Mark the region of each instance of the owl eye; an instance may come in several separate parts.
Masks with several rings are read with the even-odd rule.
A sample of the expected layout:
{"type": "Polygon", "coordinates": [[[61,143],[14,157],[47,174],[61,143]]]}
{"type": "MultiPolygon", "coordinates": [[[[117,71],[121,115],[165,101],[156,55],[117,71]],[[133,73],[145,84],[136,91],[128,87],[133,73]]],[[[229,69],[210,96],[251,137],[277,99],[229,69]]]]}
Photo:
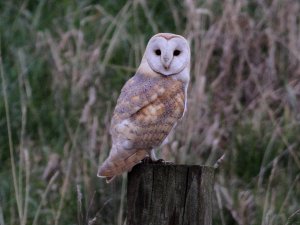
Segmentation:
{"type": "Polygon", "coordinates": [[[175,50],[173,53],[174,56],[176,56],[180,55],[181,51],[179,50],[175,50]]]}
{"type": "Polygon", "coordinates": [[[161,52],[158,48],[156,51],[155,49],[155,54],[159,56],[160,54],[161,56],[161,52]]]}

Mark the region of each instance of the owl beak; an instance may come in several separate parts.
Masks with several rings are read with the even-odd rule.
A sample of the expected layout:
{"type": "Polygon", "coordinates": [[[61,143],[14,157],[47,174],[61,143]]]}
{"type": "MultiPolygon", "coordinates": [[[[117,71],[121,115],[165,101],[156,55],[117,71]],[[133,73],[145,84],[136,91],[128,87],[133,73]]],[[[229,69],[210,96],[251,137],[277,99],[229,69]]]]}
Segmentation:
{"type": "Polygon", "coordinates": [[[172,59],[166,56],[165,55],[162,59],[162,63],[165,69],[168,70],[170,66],[171,62],[172,59]]]}

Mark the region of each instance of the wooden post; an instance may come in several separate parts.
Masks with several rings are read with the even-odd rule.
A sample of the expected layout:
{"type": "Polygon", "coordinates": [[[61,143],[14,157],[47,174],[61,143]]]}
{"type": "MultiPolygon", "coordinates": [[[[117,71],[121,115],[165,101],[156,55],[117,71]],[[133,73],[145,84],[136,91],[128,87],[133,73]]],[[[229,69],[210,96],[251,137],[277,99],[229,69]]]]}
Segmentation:
{"type": "Polygon", "coordinates": [[[214,168],[210,167],[202,166],[172,165],[154,164],[139,164],[132,169],[128,176],[127,199],[128,208],[127,215],[127,225],[212,225],[212,203],[214,176],[214,168]]]}

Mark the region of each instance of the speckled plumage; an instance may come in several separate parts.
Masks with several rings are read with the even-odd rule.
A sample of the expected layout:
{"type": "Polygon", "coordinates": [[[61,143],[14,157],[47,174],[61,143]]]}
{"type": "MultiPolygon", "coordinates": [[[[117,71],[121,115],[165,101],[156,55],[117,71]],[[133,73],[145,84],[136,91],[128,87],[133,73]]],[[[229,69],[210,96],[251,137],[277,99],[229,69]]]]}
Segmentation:
{"type": "Polygon", "coordinates": [[[130,79],[126,83],[122,89],[113,114],[110,131],[112,138],[112,148],[108,157],[99,169],[98,176],[102,177],[106,177],[108,181],[115,176],[129,170],[147,156],[153,148],[160,146],[179,119],[183,116],[186,103],[186,93],[188,81],[174,76],[165,76],[152,70],[149,66],[144,57],[140,66],[135,75],[130,79]]]}

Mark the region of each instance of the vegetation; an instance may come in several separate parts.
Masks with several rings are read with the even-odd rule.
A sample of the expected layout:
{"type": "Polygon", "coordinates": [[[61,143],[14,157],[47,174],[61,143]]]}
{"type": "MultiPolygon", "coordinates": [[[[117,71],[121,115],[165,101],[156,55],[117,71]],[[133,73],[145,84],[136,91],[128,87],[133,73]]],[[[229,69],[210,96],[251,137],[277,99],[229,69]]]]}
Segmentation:
{"type": "Polygon", "coordinates": [[[216,175],[214,207],[214,224],[263,225],[300,224],[300,15],[300,2],[296,0],[230,0],[226,1],[210,0],[170,0],[164,1],[126,0],[95,1],[89,0],[77,1],[16,0],[0,2],[0,214],[0,224],[56,224],[125,224],[126,174],[109,185],[96,177],[97,166],[107,157],[110,146],[110,137],[108,131],[111,114],[122,85],[132,75],[139,64],[148,39],[154,34],[160,32],[171,32],[184,35],[191,42],[192,56],[192,81],[189,88],[188,112],[178,126],[169,143],[161,148],[161,156],[177,163],[213,165],[220,156],[226,153],[224,161],[216,175]]]}

